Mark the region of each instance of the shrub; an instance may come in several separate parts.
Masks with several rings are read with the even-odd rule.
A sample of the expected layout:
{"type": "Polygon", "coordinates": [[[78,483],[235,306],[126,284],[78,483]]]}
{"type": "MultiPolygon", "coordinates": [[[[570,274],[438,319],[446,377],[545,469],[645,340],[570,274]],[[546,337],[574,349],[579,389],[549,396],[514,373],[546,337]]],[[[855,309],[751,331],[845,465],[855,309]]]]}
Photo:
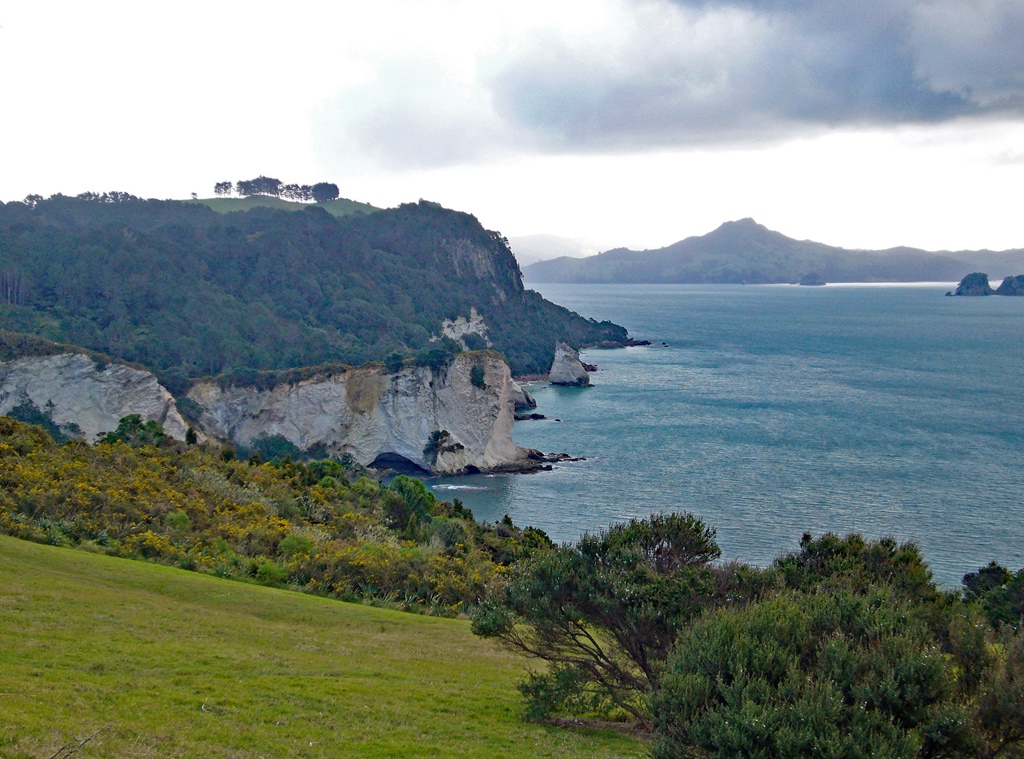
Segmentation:
{"type": "Polygon", "coordinates": [[[483,367],[478,364],[474,364],[470,371],[470,381],[472,385],[480,389],[486,389],[485,378],[485,373],[483,367]]]}
{"type": "Polygon", "coordinates": [[[682,634],[668,665],[662,689],[650,699],[659,735],[654,757],[676,757],[695,750],[717,756],[806,757],[835,756],[978,756],[985,746],[973,727],[969,699],[973,685],[958,676],[956,644],[934,636],[925,621],[926,609],[913,604],[891,587],[880,586],[863,595],[849,590],[810,594],[789,592],[744,608],[716,610],[682,634]]]}

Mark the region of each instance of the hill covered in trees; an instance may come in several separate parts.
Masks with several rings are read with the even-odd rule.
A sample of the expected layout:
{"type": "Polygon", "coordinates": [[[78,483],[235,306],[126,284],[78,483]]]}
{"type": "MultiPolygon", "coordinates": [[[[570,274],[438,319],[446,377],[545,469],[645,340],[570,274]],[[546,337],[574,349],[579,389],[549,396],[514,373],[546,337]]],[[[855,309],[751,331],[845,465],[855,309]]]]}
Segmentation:
{"type": "Polygon", "coordinates": [[[1024,268],[1024,250],[935,252],[902,247],[879,251],[849,250],[811,241],[799,241],[769,229],[750,218],[726,223],[706,235],[690,237],[661,249],[638,251],[620,248],[585,258],[564,257],[535,263],[523,269],[526,282],[601,283],[769,284],[774,283],[798,283],[810,274],[826,282],[873,282],[958,281],[966,272],[976,270],[993,271],[1002,276],[1017,273],[1024,268]]]}
{"type": "Polygon", "coordinates": [[[475,308],[486,324],[486,334],[463,337],[468,349],[490,346],[504,353],[516,373],[544,372],[549,367],[556,339],[575,345],[624,344],[627,332],[615,324],[587,320],[524,289],[519,269],[503,237],[482,227],[475,217],[423,201],[369,214],[355,214],[339,218],[314,205],[291,212],[262,207],[224,215],[197,203],[140,199],[125,193],[29,199],[0,205],[0,328],[93,349],[152,368],[172,392],[178,392],[194,377],[244,371],[278,369],[329,363],[359,364],[455,351],[457,345],[449,340],[437,342],[444,321],[469,316],[475,308]]]}

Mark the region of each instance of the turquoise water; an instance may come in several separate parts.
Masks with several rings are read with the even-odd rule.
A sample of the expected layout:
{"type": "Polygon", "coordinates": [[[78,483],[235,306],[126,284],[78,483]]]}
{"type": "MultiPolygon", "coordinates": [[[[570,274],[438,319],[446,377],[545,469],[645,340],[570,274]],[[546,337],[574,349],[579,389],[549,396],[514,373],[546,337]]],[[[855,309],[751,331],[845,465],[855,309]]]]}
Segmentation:
{"type": "Polygon", "coordinates": [[[657,341],[650,347],[585,352],[584,359],[601,367],[586,390],[539,385],[529,388],[549,421],[517,422],[513,438],[521,445],[587,458],[534,475],[476,476],[430,481],[440,498],[460,498],[480,519],[493,521],[508,513],[517,524],[539,526],[561,543],[619,520],[670,510],[691,510],[716,527],[724,558],[764,564],[796,545],[802,532],[856,532],[918,542],[939,581],[955,586],[962,574],[994,559],[1017,568],[1024,563],[1024,298],[943,298],[950,284],[905,286],[613,286],[550,285],[538,287],[545,296],[586,316],[620,322],[635,337],[657,341]]]}

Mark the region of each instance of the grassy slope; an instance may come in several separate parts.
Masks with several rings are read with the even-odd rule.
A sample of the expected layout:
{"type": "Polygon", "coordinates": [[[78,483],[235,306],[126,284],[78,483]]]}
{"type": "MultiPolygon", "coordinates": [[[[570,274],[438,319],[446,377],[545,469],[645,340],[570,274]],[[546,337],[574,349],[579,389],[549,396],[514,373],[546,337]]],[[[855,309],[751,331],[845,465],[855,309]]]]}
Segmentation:
{"type": "Polygon", "coordinates": [[[405,614],[227,581],[156,565],[39,545],[0,536],[0,757],[50,757],[61,745],[112,724],[78,752],[81,757],[203,757],[470,756],[509,757],[558,756],[617,757],[646,755],[646,747],[637,740],[612,733],[572,732],[529,724],[520,719],[515,682],[522,677],[522,662],[471,635],[467,622],[405,614]]]}
{"type": "MultiPolygon", "coordinates": [[[[227,213],[237,211],[246,211],[256,207],[267,207],[288,210],[299,210],[310,205],[269,196],[253,196],[244,198],[210,198],[187,202],[195,202],[203,204],[220,213],[227,213]]],[[[372,213],[380,209],[369,204],[343,198],[339,198],[319,205],[333,215],[338,217],[350,215],[359,212],[372,213]]]]}

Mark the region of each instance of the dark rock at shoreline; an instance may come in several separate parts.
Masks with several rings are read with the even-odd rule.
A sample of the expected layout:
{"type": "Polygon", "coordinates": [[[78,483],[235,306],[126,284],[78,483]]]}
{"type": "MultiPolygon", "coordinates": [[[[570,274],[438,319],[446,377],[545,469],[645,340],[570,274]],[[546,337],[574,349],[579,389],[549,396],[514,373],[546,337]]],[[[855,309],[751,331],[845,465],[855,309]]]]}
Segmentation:
{"type": "Polygon", "coordinates": [[[508,473],[531,473],[541,471],[551,471],[555,463],[585,461],[583,457],[574,457],[566,453],[555,453],[547,454],[535,449],[526,449],[526,460],[518,464],[491,470],[495,472],[508,473]]]}
{"type": "Polygon", "coordinates": [[[1018,275],[1014,276],[1007,276],[996,290],[995,295],[1014,296],[1024,296],[1024,275],[1018,275]]]}
{"type": "Polygon", "coordinates": [[[514,415],[515,421],[540,420],[546,420],[547,418],[544,414],[536,413],[518,413],[514,415]]]}
{"type": "Polygon", "coordinates": [[[816,272],[809,272],[799,279],[799,286],[822,286],[826,285],[826,281],[820,273],[816,272]]]}
{"type": "Polygon", "coordinates": [[[954,294],[956,296],[986,296],[991,295],[995,292],[990,286],[987,274],[978,272],[969,274],[961,280],[954,294]]]}
{"type": "Polygon", "coordinates": [[[585,362],[581,361],[583,368],[588,372],[595,372],[599,370],[599,368],[596,364],[592,364],[585,362]]]}

